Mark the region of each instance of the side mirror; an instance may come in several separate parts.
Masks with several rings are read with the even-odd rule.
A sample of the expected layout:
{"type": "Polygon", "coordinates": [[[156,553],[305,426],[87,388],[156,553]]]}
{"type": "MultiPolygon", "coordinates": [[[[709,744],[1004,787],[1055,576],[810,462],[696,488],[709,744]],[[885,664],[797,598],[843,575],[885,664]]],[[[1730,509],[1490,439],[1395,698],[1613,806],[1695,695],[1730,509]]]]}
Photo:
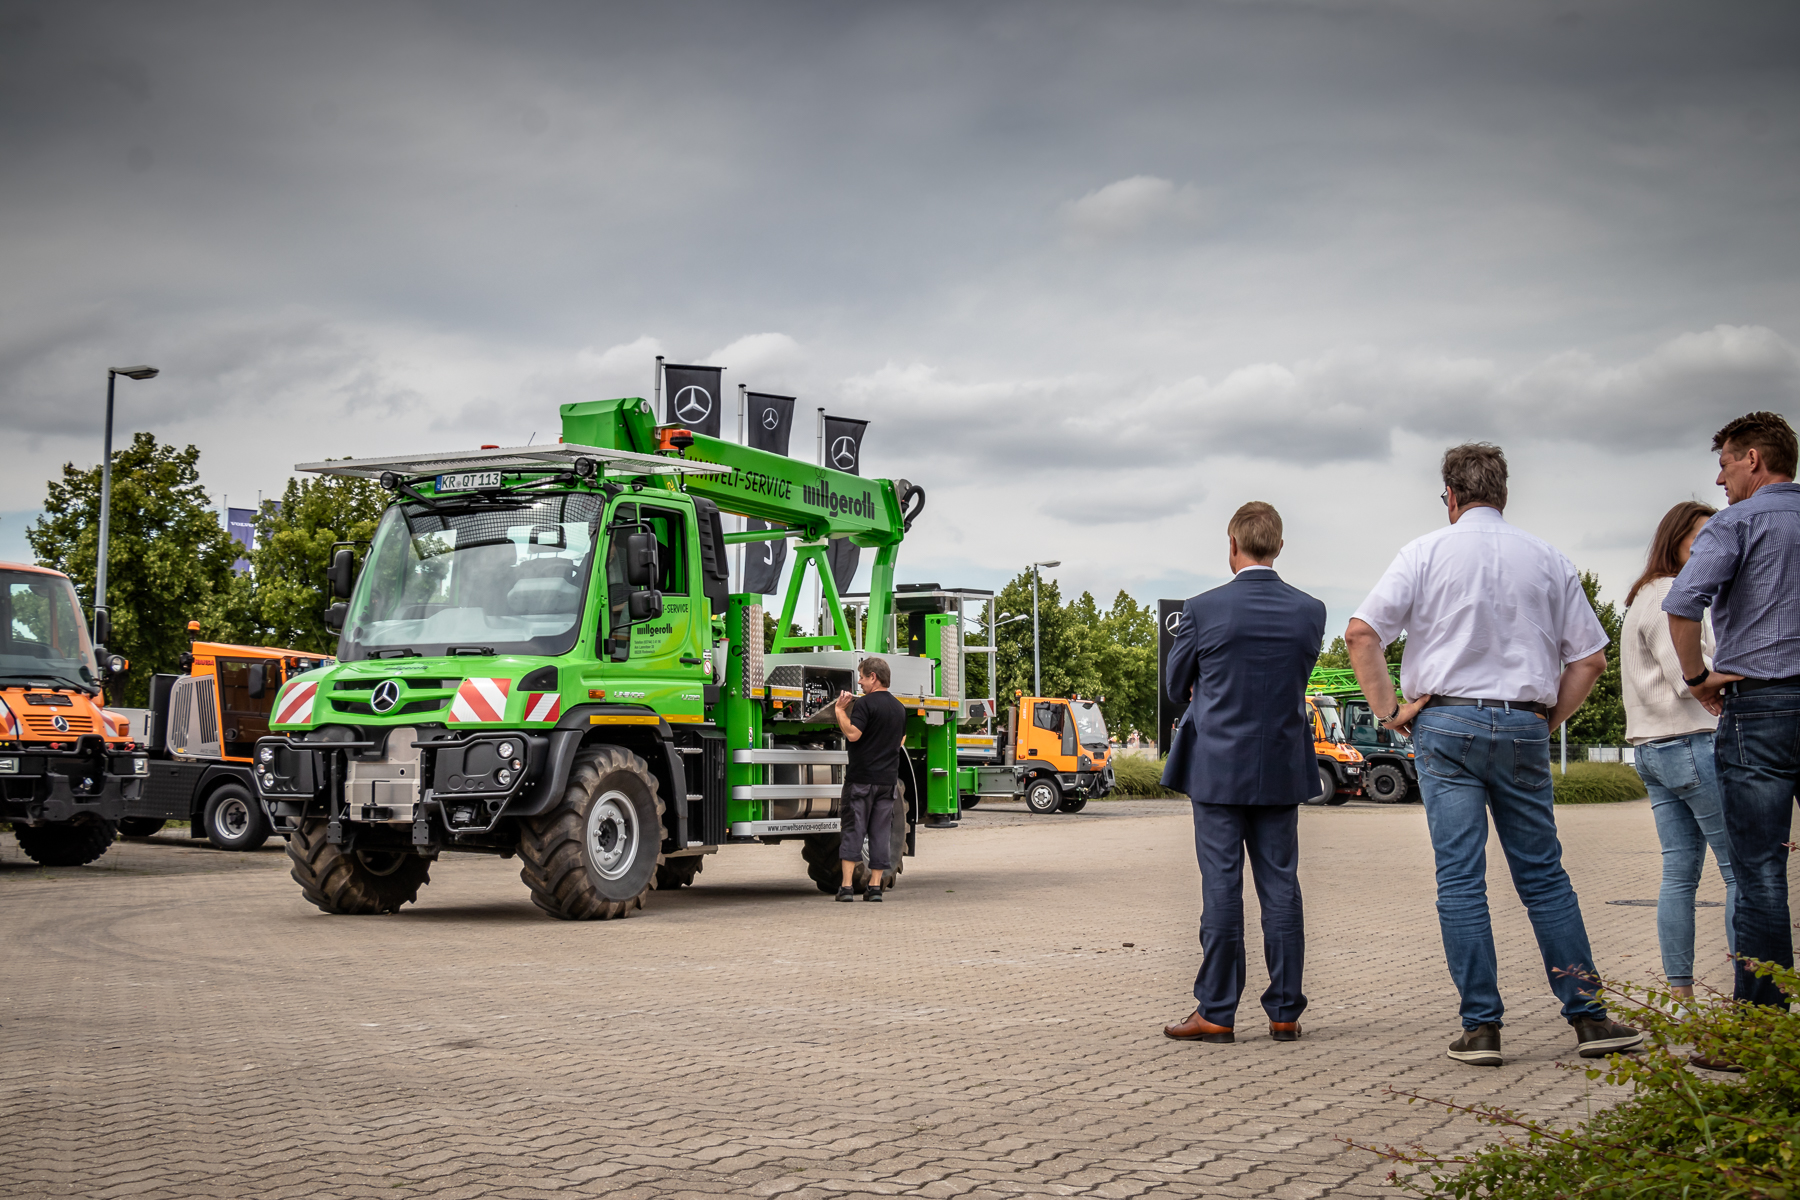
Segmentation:
{"type": "Polygon", "coordinates": [[[335,632],[341,632],[347,617],[347,604],[341,601],[331,605],[323,611],[322,618],[325,625],[335,632]]]}
{"type": "Polygon", "coordinates": [[[624,563],[626,582],[632,588],[649,588],[655,583],[657,571],[657,540],[651,533],[630,533],[625,535],[625,546],[624,563]]]}
{"type": "Polygon", "coordinates": [[[659,618],[662,614],[663,597],[659,591],[646,589],[630,592],[628,598],[628,612],[630,623],[635,624],[659,618]]]}
{"type": "Polygon", "coordinates": [[[112,630],[109,611],[104,608],[96,608],[93,614],[93,625],[94,641],[102,645],[111,641],[112,630]]]}
{"type": "Polygon", "coordinates": [[[257,663],[251,665],[248,670],[248,693],[251,699],[261,699],[267,694],[267,668],[265,664],[257,663]]]}
{"type": "MultiPolygon", "coordinates": [[[[352,594],[354,579],[354,562],[352,550],[347,548],[336,551],[328,571],[328,580],[332,596],[338,599],[348,599],[352,594]]],[[[342,622],[340,617],[339,624],[333,628],[341,628],[342,622]]]]}

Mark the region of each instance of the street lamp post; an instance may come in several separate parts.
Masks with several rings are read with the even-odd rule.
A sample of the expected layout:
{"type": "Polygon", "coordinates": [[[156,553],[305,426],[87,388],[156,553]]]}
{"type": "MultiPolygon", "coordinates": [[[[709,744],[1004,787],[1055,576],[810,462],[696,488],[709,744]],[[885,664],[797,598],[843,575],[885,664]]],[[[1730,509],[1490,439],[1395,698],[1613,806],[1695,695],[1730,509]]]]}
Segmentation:
{"type": "Polygon", "coordinates": [[[1060,566],[1060,560],[1055,561],[1033,562],[1032,567],[1033,576],[1032,583],[1033,660],[1034,668],[1034,695],[1042,695],[1040,662],[1038,604],[1039,568],[1045,567],[1054,568],[1060,566]]]}
{"type": "Polygon", "coordinates": [[[126,368],[109,368],[104,433],[104,448],[102,464],[102,484],[94,608],[95,631],[97,636],[99,612],[106,607],[106,592],[110,519],[111,465],[115,378],[120,375],[136,380],[146,380],[156,377],[160,371],[155,367],[140,365],[126,368]]]}

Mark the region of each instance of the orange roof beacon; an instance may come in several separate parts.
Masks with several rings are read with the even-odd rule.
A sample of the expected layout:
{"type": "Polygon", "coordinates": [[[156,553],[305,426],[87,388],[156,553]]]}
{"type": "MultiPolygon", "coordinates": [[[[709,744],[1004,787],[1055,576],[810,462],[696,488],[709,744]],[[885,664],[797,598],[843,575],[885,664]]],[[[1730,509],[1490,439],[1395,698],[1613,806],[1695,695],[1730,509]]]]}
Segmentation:
{"type": "MultiPolygon", "coordinates": [[[[267,736],[276,695],[291,678],[334,662],[329,656],[288,649],[195,641],[182,659],[187,675],[152,675],[150,717],[146,733],[150,762],[149,779],[141,797],[128,805],[120,830],[131,837],[154,835],[168,820],[187,821],[193,838],[205,837],[222,850],[257,850],[274,832],[251,775],[255,740],[267,736]]],[[[189,622],[189,632],[198,632],[198,622],[189,622]]]]}
{"type": "MultiPolygon", "coordinates": [[[[126,806],[140,797],[149,768],[148,758],[131,743],[128,723],[103,708],[101,688],[113,673],[129,666],[122,659],[106,654],[104,667],[97,659],[73,586],[64,574],[36,566],[0,562],[0,710],[0,817],[10,822],[23,852],[44,866],[77,866],[99,859],[114,840],[126,806]]],[[[96,631],[104,642],[109,624],[103,612],[98,617],[96,631]]]]}

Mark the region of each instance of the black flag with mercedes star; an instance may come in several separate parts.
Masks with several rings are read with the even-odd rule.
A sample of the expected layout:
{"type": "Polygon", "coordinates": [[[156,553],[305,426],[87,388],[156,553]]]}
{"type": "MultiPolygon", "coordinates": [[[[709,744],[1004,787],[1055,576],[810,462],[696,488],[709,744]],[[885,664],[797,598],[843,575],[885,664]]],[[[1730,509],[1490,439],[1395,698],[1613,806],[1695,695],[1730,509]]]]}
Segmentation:
{"type": "MultiPolygon", "coordinates": [[[[749,392],[746,396],[746,439],[750,447],[786,456],[789,451],[796,398],[749,392]]],[[[746,543],[742,588],[745,592],[772,594],[778,591],[780,575],[785,564],[787,545],[785,539],[746,543]]],[[[770,529],[768,522],[749,517],[745,525],[747,532],[770,529]]]]}
{"type": "Polygon", "coordinates": [[[679,424],[696,433],[716,438],[720,436],[721,420],[721,367],[664,365],[664,380],[667,422],[679,424]]]}
{"type": "MultiPolygon", "coordinates": [[[[859,475],[861,446],[868,422],[824,415],[824,465],[833,469],[859,475]]],[[[828,555],[834,581],[841,594],[851,586],[859,563],[861,549],[848,539],[836,538],[829,542],[828,555]]]]}

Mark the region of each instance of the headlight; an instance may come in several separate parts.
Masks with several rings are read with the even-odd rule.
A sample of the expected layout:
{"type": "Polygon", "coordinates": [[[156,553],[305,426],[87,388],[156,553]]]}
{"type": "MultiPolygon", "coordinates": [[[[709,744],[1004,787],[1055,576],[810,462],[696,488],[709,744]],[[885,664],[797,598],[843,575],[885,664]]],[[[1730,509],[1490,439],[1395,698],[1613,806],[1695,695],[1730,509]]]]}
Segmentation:
{"type": "Polygon", "coordinates": [[[513,772],[508,768],[503,767],[496,771],[496,779],[501,786],[509,786],[513,778],[513,772]]]}
{"type": "Polygon", "coordinates": [[[516,752],[516,748],[512,742],[502,742],[498,747],[498,754],[501,759],[511,759],[515,757],[516,752]]]}
{"type": "Polygon", "coordinates": [[[275,775],[272,773],[264,773],[262,776],[262,781],[264,788],[271,791],[275,790],[277,782],[275,775]]]}
{"type": "Polygon", "coordinates": [[[20,767],[20,760],[16,758],[0,758],[0,774],[18,774],[20,767]]]}
{"type": "Polygon", "coordinates": [[[266,766],[273,762],[274,755],[274,751],[273,747],[266,746],[259,748],[258,755],[258,761],[266,766]]]}
{"type": "Polygon", "coordinates": [[[138,756],[133,758],[133,771],[135,775],[146,776],[150,773],[149,762],[147,757],[138,756]]]}

